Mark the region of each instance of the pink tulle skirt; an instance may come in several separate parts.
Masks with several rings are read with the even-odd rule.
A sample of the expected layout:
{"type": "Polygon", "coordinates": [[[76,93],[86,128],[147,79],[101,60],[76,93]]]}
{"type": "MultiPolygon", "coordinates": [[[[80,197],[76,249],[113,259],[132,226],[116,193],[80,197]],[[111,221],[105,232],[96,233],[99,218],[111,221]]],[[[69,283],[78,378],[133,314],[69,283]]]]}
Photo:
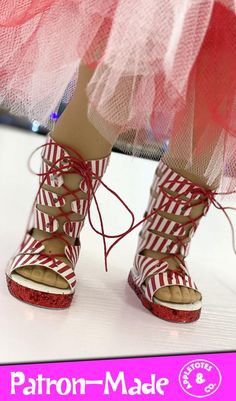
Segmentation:
{"type": "Polygon", "coordinates": [[[113,142],[117,138],[127,134],[140,147],[155,146],[153,139],[157,142],[170,139],[170,157],[173,166],[174,160],[197,175],[205,175],[210,185],[221,175],[221,190],[235,190],[236,162],[236,0],[40,0],[0,0],[0,102],[2,107],[17,115],[25,116],[32,120],[37,120],[44,126],[51,127],[51,113],[56,112],[64,96],[69,100],[74,91],[81,60],[95,70],[87,89],[89,102],[88,113],[90,120],[107,139],[113,142]]]}

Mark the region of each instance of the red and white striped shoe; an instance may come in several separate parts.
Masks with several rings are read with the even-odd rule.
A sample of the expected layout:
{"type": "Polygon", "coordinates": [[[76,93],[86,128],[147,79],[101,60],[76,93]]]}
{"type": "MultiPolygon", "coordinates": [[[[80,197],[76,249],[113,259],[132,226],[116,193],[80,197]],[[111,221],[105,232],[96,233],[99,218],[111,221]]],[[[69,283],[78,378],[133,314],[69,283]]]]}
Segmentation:
{"type": "Polygon", "coordinates": [[[74,268],[78,260],[80,249],[79,235],[84,223],[85,217],[89,209],[92,198],[100,183],[100,178],[105,172],[109,161],[109,157],[100,160],[84,161],[75,151],[67,153],[72,149],[63,145],[59,145],[49,136],[47,142],[43,147],[39,189],[32,210],[30,226],[16,254],[10,262],[6,272],[8,287],[11,294],[24,302],[43,307],[61,309],[70,306],[75,291],[76,279],[74,268]],[[59,289],[35,282],[17,274],[17,268],[39,266],[52,270],[61,276],[68,284],[68,289],[59,289]],[[44,240],[36,240],[31,234],[34,228],[48,233],[46,240],[60,238],[65,244],[63,255],[52,255],[45,252],[44,240]],[[46,206],[57,208],[59,216],[64,218],[63,227],[59,231],[59,223],[56,217],[41,211],[39,206],[46,206]],[[69,174],[78,174],[78,188],[72,191],[66,186],[63,177],[69,174]],[[72,196],[71,209],[68,213],[62,210],[66,202],[65,196],[72,196]],[[78,195],[80,192],[87,193],[87,199],[81,199],[78,195]],[[68,264],[61,260],[59,256],[64,256],[68,260],[68,264]],[[56,194],[56,189],[60,188],[56,194]]]}
{"type": "Polygon", "coordinates": [[[140,299],[143,305],[155,315],[162,319],[174,322],[192,322],[196,320],[200,317],[201,307],[201,300],[194,303],[187,304],[164,302],[154,296],[157,290],[169,286],[180,286],[199,291],[196,285],[191,278],[184,258],[187,256],[191,239],[196,230],[201,217],[207,213],[210,205],[210,190],[202,188],[176,173],[161,161],[157,169],[151,189],[151,193],[150,198],[145,216],[150,216],[144,223],[139,238],[138,248],[135,258],[134,265],[130,272],[128,280],[131,287],[140,299]],[[158,260],[143,255],[143,250],[149,250],[165,254],[158,260]],[[191,213],[193,206],[202,205],[202,213],[196,218],[191,217],[191,213]],[[172,271],[169,266],[168,259],[175,257],[178,263],[178,269],[172,271]],[[186,223],[179,223],[173,220],[173,215],[178,216],[184,216],[187,218],[186,223]],[[161,212],[164,212],[165,218],[161,212]]]}

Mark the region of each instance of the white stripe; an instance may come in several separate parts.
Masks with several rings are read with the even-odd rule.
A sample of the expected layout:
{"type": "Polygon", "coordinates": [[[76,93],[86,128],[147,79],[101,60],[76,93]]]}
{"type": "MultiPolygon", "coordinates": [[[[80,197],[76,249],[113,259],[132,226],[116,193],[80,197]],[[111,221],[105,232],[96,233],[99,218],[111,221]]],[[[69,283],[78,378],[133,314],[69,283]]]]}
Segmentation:
{"type": "Polygon", "coordinates": [[[10,270],[11,272],[17,268],[20,258],[21,260],[22,255],[17,255],[14,259],[14,261],[12,265],[10,270]]]}
{"type": "Polygon", "coordinates": [[[156,198],[156,202],[154,207],[157,209],[159,209],[162,204],[162,202],[164,203],[164,204],[167,202],[163,201],[165,202],[162,201],[164,200],[165,200],[165,195],[161,192],[160,192],[158,197],[156,198]]]}
{"type": "Polygon", "coordinates": [[[172,213],[173,211],[176,206],[176,202],[172,200],[169,206],[166,211],[168,213],[172,213]]]}
{"type": "Polygon", "coordinates": [[[43,229],[42,230],[44,229],[43,225],[42,216],[39,210],[37,208],[36,212],[38,217],[39,226],[39,229],[43,229]]]}

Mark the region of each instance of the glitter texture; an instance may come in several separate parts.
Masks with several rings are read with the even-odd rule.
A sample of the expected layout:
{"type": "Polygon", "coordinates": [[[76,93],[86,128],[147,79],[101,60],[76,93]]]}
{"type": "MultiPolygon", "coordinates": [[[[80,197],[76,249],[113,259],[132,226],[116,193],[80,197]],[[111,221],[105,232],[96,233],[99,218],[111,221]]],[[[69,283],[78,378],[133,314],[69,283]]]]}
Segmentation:
{"type": "Polygon", "coordinates": [[[131,272],[128,278],[128,282],[130,286],[134,291],[141,301],[144,307],[156,316],[164,320],[176,323],[188,323],[193,322],[199,319],[201,313],[201,309],[192,311],[177,310],[170,307],[166,307],[162,305],[151,302],[146,298],[142,289],[135,284],[131,272]]]}
{"type": "Polygon", "coordinates": [[[11,294],[16,298],[24,302],[32,305],[46,308],[57,309],[62,309],[67,308],[71,305],[72,299],[74,294],[56,294],[39,291],[29,288],[22,286],[7,276],[6,276],[8,288],[11,294]]]}

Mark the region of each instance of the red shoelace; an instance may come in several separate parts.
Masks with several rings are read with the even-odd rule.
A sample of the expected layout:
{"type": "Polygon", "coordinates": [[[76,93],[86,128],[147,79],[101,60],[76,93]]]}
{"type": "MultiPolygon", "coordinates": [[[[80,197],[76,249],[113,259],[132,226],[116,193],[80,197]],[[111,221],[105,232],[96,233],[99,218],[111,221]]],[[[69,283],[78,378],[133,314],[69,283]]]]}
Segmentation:
{"type": "MultiPolygon", "coordinates": [[[[236,210],[236,208],[230,207],[223,207],[220,202],[215,198],[219,195],[228,195],[236,193],[236,191],[226,192],[216,192],[199,186],[193,183],[192,188],[180,194],[174,195],[168,194],[162,184],[158,187],[165,195],[168,198],[165,204],[146,215],[143,219],[136,223],[134,214],[124,200],[113,190],[107,185],[103,181],[97,174],[92,171],[88,162],[84,160],[76,150],[67,145],[60,144],[59,146],[65,150],[69,155],[56,160],[48,169],[46,173],[40,173],[33,171],[30,164],[33,156],[37,151],[48,146],[57,146],[57,144],[45,144],[40,146],[33,151],[29,159],[28,164],[29,170],[34,174],[42,178],[41,182],[34,201],[27,226],[27,233],[29,230],[31,221],[39,192],[45,183],[49,175],[61,173],[61,175],[78,174],[85,182],[87,189],[87,201],[90,203],[93,198],[99,218],[100,230],[95,227],[91,217],[90,207],[88,207],[88,218],[90,226],[96,233],[102,237],[104,253],[105,270],[108,271],[108,264],[107,260],[111,251],[116,244],[147,220],[164,209],[170,203],[174,200],[178,199],[179,204],[186,208],[191,208],[198,205],[205,205],[204,210],[198,217],[194,218],[189,217],[188,221],[181,224],[182,227],[190,225],[190,230],[193,226],[196,230],[199,221],[205,213],[205,209],[211,203],[218,209],[224,213],[230,225],[232,236],[233,249],[236,255],[235,238],[235,234],[233,224],[226,210],[236,210]],[[111,235],[105,232],[101,210],[92,183],[93,179],[95,179],[122,204],[132,219],[128,228],[120,233],[111,235]],[[115,239],[112,244],[108,247],[106,239],[115,239]],[[181,199],[191,192],[191,197],[187,200],[181,199]],[[196,203],[196,196],[201,196],[196,203]],[[58,166],[63,160],[63,166],[58,166]]],[[[67,245],[72,244],[65,238],[66,234],[62,232],[53,232],[44,239],[37,242],[41,243],[55,239],[59,239],[67,245]]],[[[71,190],[63,183],[61,187],[66,191],[62,195],[56,193],[58,199],[72,195],[76,201],[81,200],[77,195],[79,188],[75,190],[71,190]]],[[[56,207],[61,212],[55,216],[49,215],[53,219],[64,218],[70,224],[70,215],[75,213],[71,210],[67,212],[63,211],[62,207],[56,207]]],[[[184,240],[188,239],[188,234],[180,239],[177,237],[172,241],[185,248],[189,244],[184,240]]],[[[159,262],[167,260],[172,257],[176,257],[180,262],[181,266],[184,262],[180,255],[176,254],[170,254],[162,258],[159,262]]],[[[41,252],[41,256],[46,256],[51,259],[57,256],[65,256],[65,254],[55,254],[51,255],[41,252]]],[[[178,274],[186,274],[178,270],[178,274]]],[[[176,271],[171,270],[171,275],[176,271]]]]}

